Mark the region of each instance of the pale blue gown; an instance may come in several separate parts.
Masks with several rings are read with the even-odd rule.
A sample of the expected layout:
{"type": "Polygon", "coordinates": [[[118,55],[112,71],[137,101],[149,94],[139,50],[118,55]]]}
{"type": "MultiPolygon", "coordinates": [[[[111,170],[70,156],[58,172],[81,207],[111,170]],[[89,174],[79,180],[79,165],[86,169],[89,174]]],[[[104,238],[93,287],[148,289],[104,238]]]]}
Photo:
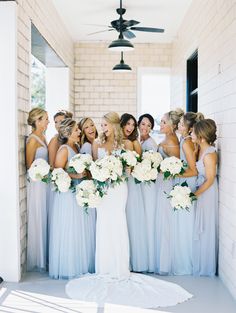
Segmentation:
{"type": "MultiPolygon", "coordinates": [[[[94,208],[88,208],[87,210],[88,214],[86,215],[85,216],[85,229],[87,233],[87,237],[86,235],[87,241],[87,248],[89,263],[89,272],[94,274],[95,270],[95,256],[96,236],[96,209],[94,208]]],[[[81,147],[79,153],[82,154],[88,154],[92,155],[92,147],[91,143],[87,142],[85,142],[81,147]]]]}
{"type": "MultiPolygon", "coordinates": [[[[144,203],[146,223],[147,223],[147,237],[148,257],[148,272],[154,272],[155,270],[155,226],[156,204],[156,194],[157,192],[155,183],[151,182],[150,184],[144,183],[141,184],[141,189],[143,197],[144,203]]],[[[148,139],[141,143],[143,153],[144,151],[150,151],[151,150],[155,152],[157,151],[157,145],[153,138],[149,137],[148,139]]]]}
{"type": "MultiPolygon", "coordinates": [[[[196,205],[196,210],[194,226],[193,256],[193,271],[194,275],[201,276],[215,276],[217,268],[218,244],[218,189],[217,178],[215,178],[214,183],[205,191],[199,196],[196,205]]],[[[215,147],[209,146],[203,154],[197,163],[198,176],[197,179],[197,186],[200,187],[204,183],[206,179],[205,172],[204,159],[205,155],[211,153],[215,153],[216,151],[215,147]]]]}
{"type": "MultiPolygon", "coordinates": [[[[157,196],[156,201],[156,205],[155,232],[155,272],[161,275],[167,275],[171,274],[172,266],[172,235],[173,237],[172,228],[172,218],[173,210],[170,204],[170,200],[169,200],[164,192],[169,193],[173,187],[173,179],[164,180],[162,174],[157,176],[156,185],[156,192],[157,196]]],[[[163,159],[170,156],[166,154],[161,146],[158,146],[158,152],[162,154],[163,159]]]]}
{"type": "MultiPolygon", "coordinates": [[[[82,208],[76,202],[75,194],[70,191],[63,193],[55,193],[53,205],[51,212],[50,239],[49,246],[49,276],[56,279],[66,279],[73,278],[90,271],[94,271],[94,260],[90,260],[90,254],[92,243],[90,243],[90,233],[94,226],[92,222],[91,216],[86,214],[82,208]],[[91,223],[87,222],[91,219],[91,223]]],[[[63,145],[59,148],[66,147],[68,150],[68,162],[76,153],[72,148],[67,145],[63,145]]],[[[74,180],[73,183],[78,183],[78,180],[74,180]]]]}
{"type": "Polygon", "coordinates": [[[148,272],[148,253],[147,230],[147,225],[145,211],[143,196],[141,186],[141,184],[136,184],[133,177],[131,175],[128,180],[128,195],[126,207],[126,215],[127,219],[128,229],[130,244],[130,265],[131,271],[138,272],[148,272]]]}
{"type": "MultiPolygon", "coordinates": [[[[46,183],[40,182],[27,181],[27,212],[28,216],[27,233],[27,271],[47,271],[47,255],[48,251],[47,246],[48,239],[47,230],[47,223],[48,209],[47,205],[48,201],[47,197],[48,195],[48,187],[46,183]]],[[[41,146],[37,148],[34,160],[35,159],[42,158],[48,162],[48,150],[46,145],[37,135],[31,134],[27,141],[32,137],[36,139],[41,146]]]]}
{"type": "MultiPolygon", "coordinates": [[[[174,275],[191,275],[193,272],[192,247],[193,243],[193,230],[195,211],[195,204],[193,203],[189,210],[178,210],[172,213],[173,219],[173,246],[172,267],[172,271],[174,275]]],[[[175,178],[175,184],[180,184],[186,181],[188,185],[192,192],[196,191],[197,176],[192,177],[184,178],[175,178]]],[[[187,159],[183,150],[183,145],[187,137],[183,138],[183,136],[180,141],[180,159],[187,163],[187,159]]]]}

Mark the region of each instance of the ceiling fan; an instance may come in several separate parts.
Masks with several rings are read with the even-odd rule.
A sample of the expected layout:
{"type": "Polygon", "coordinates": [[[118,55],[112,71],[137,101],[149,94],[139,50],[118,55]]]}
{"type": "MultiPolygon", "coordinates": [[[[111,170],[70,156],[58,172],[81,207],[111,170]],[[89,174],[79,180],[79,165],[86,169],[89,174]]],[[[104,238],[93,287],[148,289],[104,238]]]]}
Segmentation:
{"type": "Polygon", "coordinates": [[[122,0],[120,0],[120,7],[116,9],[117,14],[121,16],[116,20],[111,21],[111,25],[110,27],[109,25],[107,30],[100,31],[93,33],[89,34],[91,35],[97,33],[108,31],[112,31],[115,30],[120,33],[120,38],[126,37],[127,39],[131,39],[136,37],[136,35],[132,32],[135,31],[151,32],[156,33],[163,33],[164,29],[159,28],[145,27],[140,27],[134,26],[139,24],[141,22],[131,19],[133,20],[125,20],[123,17],[126,11],[126,9],[122,7],[122,0]]]}

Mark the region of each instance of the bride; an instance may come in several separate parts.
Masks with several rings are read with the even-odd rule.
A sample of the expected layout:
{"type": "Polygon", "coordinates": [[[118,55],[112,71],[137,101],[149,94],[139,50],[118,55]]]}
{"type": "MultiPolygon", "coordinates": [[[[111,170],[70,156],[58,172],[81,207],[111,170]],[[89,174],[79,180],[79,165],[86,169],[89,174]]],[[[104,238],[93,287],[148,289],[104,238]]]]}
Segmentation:
{"type": "MultiPolygon", "coordinates": [[[[69,297],[83,301],[96,302],[99,307],[103,307],[105,303],[109,303],[141,307],[144,308],[154,308],[175,305],[192,297],[192,295],[178,285],[160,280],[153,277],[141,274],[130,273],[129,266],[129,242],[125,210],[127,197],[127,184],[124,182],[109,189],[101,204],[97,209],[96,244],[95,274],[81,276],[80,278],[69,281],[66,287],[66,292],[69,297]]],[[[99,141],[94,142],[92,147],[93,157],[95,160],[122,148],[128,149],[132,149],[132,143],[122,140],[122,131],[120,127],[120,119],[118,114],[114,112],[110,112],[103,116],[102,125],[102,133],[99,141]]]]}

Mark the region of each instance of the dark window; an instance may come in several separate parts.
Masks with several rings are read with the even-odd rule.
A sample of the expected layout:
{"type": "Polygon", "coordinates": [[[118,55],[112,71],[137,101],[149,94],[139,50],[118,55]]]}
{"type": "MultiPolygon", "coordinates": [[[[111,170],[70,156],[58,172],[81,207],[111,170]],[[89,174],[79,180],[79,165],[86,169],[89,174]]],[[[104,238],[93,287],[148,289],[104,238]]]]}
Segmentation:
{"type": "Polygon", "coordinates": [[[186,111],[188,111],[197,112],[198,110],[198,51],[195,51],[187,61],[187,102],[186,111]]]}

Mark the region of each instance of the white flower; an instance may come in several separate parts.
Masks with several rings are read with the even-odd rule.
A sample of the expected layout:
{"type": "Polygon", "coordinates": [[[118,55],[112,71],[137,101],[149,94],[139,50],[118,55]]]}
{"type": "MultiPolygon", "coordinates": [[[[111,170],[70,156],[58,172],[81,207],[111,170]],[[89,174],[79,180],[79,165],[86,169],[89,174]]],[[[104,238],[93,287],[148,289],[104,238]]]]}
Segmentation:
{"type": "Polygon", "coordinates": [[[61,192],[67,192],[69,189],[71,185],[71,179],[67,172],[66,172],[61,168],[55,168],[52,172],[51,176],[51,180],[56,190],[60,191],[61,192]]]}
{"type": "Polygon", "coordinates": [[[86,208],[90,207],[91,208],[97,207],[97,206],[100,202],[102,197],[94,182],[91,180],[85,180],[76,186],[76,199],[79,206],[86,208]]]}
{"type": "Polygon", "coordinates": [[[163,159],[160,153],[159,152],[155,152],[151,150],[147,151],[145,151],[142,156],[142,159],[149,159],[152,163],[152,167],[157,169],[160,165],[163,160],[163,159]]]}
{"type": "Polygon", "coordinates": [[[81,174],[85,169],[89,169],[90,166],[92,162],[92,156],[89,154],[76,154],[76,155],[72,157],[69,163],[69,168],[73,168],[77,174],[81,174]]]}
{"type": "Polygon", "coordinates": [[[185,209],[187,210],[190,208],[193,201],[197,199],[196,198],[189,187],[188,186],[186,182],[179,185],[175,185],[167,197],[168,198],[170,198],[171,207],[175,210],[181,209],[185,209]]]}
{"type": "Polygon", "coordinates": [[[137,163],[137,158],[140,156],[134,151],[126,150],[122,150],[120,155],[121,159],[125,164],[126,165],[132,167],[134,167],[137,163]]]}
{"type": "Polygon", "coordinates": [[[117,157],[113,155],[109,155],[97,160],[91,164],[90,169],[91,174],[93,179],[94,179],[100,182],[105,182],[109,180],[114,183],[118,181],[122,178],[123,170],[123,168],[121,160],[117,157]]]}
{"type": "Polygon", "coordinates": [[[144,159],[140,162],[137,163],[133,170],[131,174],[138,182],[148,182],[156,180],[157,176],[157,169],[153,168],[152,167],[152,163],[150,159],[146,158],[147,159],[144,159]]]}
{"type": "Polygon", "coordinates": [[[35,159],[31,165],[28,171],[29,177],[30,177],[32,181],[40,181],[48,174],[50,170],[50,166],[44,159],[38,158],[39,159],[35,159]]]}
{"type": "Polygon", "coordinates": [[[161,162],[160,167],[160,169],[163,173],[164,174],[164,178],[174,177],[179,174],[182,174],[184,171],[184,165],[182,161],[176,157],[174,156],[166,158],[161,162]]]}

